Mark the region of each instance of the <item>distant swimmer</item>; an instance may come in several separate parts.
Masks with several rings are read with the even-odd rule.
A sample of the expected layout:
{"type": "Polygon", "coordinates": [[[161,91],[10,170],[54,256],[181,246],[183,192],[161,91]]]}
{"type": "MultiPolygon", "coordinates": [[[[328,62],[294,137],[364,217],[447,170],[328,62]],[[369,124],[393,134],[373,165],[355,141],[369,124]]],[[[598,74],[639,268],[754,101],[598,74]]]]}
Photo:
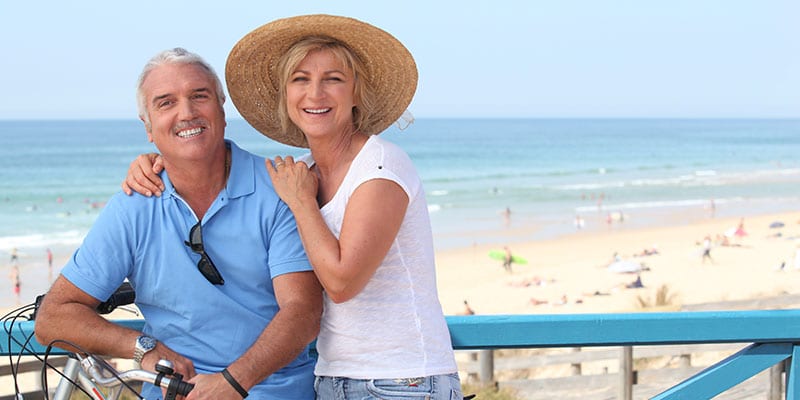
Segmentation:
{"type": "Polygon", "coordinates": [[[511,210],[508,206],[503,210],[502,214],[505,226],[509,228],[511,221],[511,210]]]}
{"type": "Polygon", "coordinates": [[[53,282],[52,273],[53,258],[53,254],[51,250],[47,247],[46,251],[48,266],[48,282],[51,283],[53,282]]]}
{"type": "Polygon", "coordinates": [[[583,229],[585,225],[585,221],[581,216],[577,215],[575,217],[574,224],[576,229],[583,229]]]}
{"type": "Polygon", "coordinates": [[[17,248],[13,248],[11,252],[11,255],[10,262],[15,265],[18,263],[18,255],[17,248]]]}

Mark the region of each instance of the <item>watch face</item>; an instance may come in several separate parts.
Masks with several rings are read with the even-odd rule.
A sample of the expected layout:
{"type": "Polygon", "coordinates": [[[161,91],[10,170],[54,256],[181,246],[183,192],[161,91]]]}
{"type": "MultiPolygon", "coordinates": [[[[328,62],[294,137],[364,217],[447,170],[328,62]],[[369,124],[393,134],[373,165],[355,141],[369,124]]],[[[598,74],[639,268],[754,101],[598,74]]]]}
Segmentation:
{"type": "Polygon", "coordinates": [[[146,351],[152,350],[156,345],[157,341],[153,338],[148,336],[141,336],[137,338],[139,345],[146,351]]]}

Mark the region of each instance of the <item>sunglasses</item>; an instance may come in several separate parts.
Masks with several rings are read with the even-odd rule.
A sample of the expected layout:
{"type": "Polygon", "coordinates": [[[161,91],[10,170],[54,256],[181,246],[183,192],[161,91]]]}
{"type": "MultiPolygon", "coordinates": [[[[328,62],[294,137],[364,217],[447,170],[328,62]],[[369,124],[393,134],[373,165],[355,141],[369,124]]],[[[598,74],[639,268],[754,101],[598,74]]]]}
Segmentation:
{"type": "Polygon", "coordinates": [[[189,236],[189,241],[185,241],[185,244],[190,247],[193,252],[199,254],[201,257],[197,264],[198,269],[209,282],[215,285],[220,285],[224,284],[224,280],[209,256],[205,251],[202,239],[201,223],[199,222],[190,229],[189,236]]]}

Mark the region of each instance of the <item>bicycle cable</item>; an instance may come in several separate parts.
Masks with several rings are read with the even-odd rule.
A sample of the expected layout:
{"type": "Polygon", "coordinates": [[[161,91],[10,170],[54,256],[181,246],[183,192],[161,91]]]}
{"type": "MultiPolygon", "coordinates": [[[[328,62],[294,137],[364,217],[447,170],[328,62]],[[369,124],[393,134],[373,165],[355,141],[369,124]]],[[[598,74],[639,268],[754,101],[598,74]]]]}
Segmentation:
{"type": "MultiPolygon", "coordinates": [[[[77,352],[72,352],[77,355],[79,353],[85,354],[87,357],[91,357],[97,359],[97,357],[91,353],[86,351],[80,346],[68,341],[58,339],[50,342],[46,349],[44,359],[46,360],[55,344],[59,343],[68,345],[78,350],[77,352]]],[[[144,400],[144,398],[127,382],[121,378],[116,370],[112,369],[105,369],[109,373],[127,389],[132,393],[136,395],[140,400],[144,400]]],[[[71,384],[78,388],[91,398],[91,395],[86,390],[76,383],[61,373],[61,376],[69,380],[71,384]]],[[[46,367],[46,362],[42,369],[42,384],[43,388],[47,388],[47,379],[45,371],[46,367]]],[[[49,393],[45,392],[45,400],[49,400],[49,393]]]]}
{"type": "MultiPolygon", "coordinates": [[[[8,339],[7,345],[8,347],[9,364],[14,385],[15,395],[19,396],[20,392],[17,377],[19,366],[19,361],[21,358],[21,353],[15,368],[13,353],[11,352],[12,342],[12,338],[11,331],[13,330],[13,326],[17,319],[21,317],[23,313],[30,310],[34,305],[30,304],[29,305],[23,306],[9,312],[1,318],[5,332],[7,333],[8,339]],[[11,322],[10,326],[6,323],[11,322]]],[[[15,338],[13,342],[17,342],[15,338]]]]}
{"type": "MultiPolygon", "coordinates": [[[[35,315],[37,305],[32,303],[13,310],[0,318],[3,324],[4,330],[8,339],[8,352],[12,378],[14,382],[15,395],[20,397],[21,393],[19,388],[17,375],[22,359],[26,355],[31,356],[43,363],[42,373],[45,373],[47,367],[59,374],[63,378],[70,382],[73,386],[80,387],[76,383],[69,378],[55,366],[48,362],[46,357],[42,358],[31,348],[29,348],[30,341],[33,340],[34,334],[32,333],[26,336],[24,342],[20,342],[13,334],[13,329],[17,319],[23,318],[30,322],[33,318],[23,316],[23,313],[33,310],[35,315]],[[15,364],[14,355],[11,351],[12,347],[12,342],[20,347],[15,364]]],[[[43,390],[47,395],[49,388],[44,385],[43,390]]]]}

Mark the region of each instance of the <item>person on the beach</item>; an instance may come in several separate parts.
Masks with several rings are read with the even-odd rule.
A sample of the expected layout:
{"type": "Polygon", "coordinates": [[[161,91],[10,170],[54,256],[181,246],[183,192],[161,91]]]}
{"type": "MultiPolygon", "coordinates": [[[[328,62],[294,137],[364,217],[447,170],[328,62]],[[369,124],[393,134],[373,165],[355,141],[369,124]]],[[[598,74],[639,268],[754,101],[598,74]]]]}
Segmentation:
{"type": "Polygon", "coordinates": [[[711,256],[712,242],[710,235],[706,235],[702,243],[703,249],[702,258],[702,262],[705,263],[708,259],[711,263],[715,262],[711,256]]]}
{"type": "Polygon", "coordinates": [[[741,238],[747,235],[747,234],[744,228],[744,220],[742,217],[734,233],[734,237],[741,238]]]}
{"type": "Polygon", "coordinates": [[[504,246],[503,248],[504,252],[503,263],[503,267],[506,271],[510,273],[512,272],[512,268],[513,256],[508,246],[504,246]]]}
{"type": "Polygon", "coordinates": [[[14,294],[17,305],[21,304],[21,284],[19,266],[15,263],[12,267],[9,273],[9,277],[12,285],[12,290],[14,294]]]}
{"type": "Polygon", "coordinates": [[[13,248],[11,251],[10,258],[10,263],[13,265],[17,265],[18,263],[18,252],[17,248],[13,248]]]}
{"type": "Polygon", "coordinates": [[[464,299],[463,304],[464,306],[461,312],[458,313],[458,315],[473,315],[476,313],[475,312],[468,303],[468,301],[464,299]]]}
{"type": "MultiPolygon", "coordinates": [[[[137,94],[140,116],[149,139],[162,152],[164,195],[160,198],[118,193],[104,207],[80,248],[76,251],[44,299],[34,326],[38,342],[48,344],[57,339],[76,344],[88,352],[133,360],[151,372],[160,358],[172,361],[178,371],[195,384],[190,399],[234,399],[248,397],[252,399],[313,399],[314,362],[307,347],[318,333],[322,310],[322,289],[303,250],[294,217],[274,191],[264,167],[265,159],[246,152],[225,137],[224,92],[216,73],[202,58],[181,48],[161,52],[148,62],[139,79],[137,94]],[[107,299],[126,278],[136,291],[136,304],[146,320],[142,333],[108,321],[94,311],[101,300],[107,299]],[[77,323],[88,329],[74,329],[77,323]]],[[[161,389],[148,384],[141,393],[146,398],[161,398],[161,389]]]]}
{"type": "MultiPolygon", "coordinates": [[[[317,399],[354,399],[385,398],[381,393],[391,393],[394,398],[461,399],[460,382],[447,326],[437,294],[432,235],[423,187],[411,160],[401,148],[377,136],[402,116],[416,91],[417,71],[413,57],[398,40],[381,29],[354,19],[327,15],[307,15],[273,21],[246,35],[234,48],[227,61],[226,76],[230,95],[242,116],[261,133],[284,144],[309,148],[311,154],[300,158],[278,157],[265,164],[276,190],[295,215],[306,251],[325,291],[323,322],[317,342],[318,358],[316,370],[317,399]]],[[[136,159],[145,165],[132,167],[127,184],[137,190],[154,191],[159,186],[135,183],[152,172],[149,157],[136,159]]]]}
{"type": "Polygon", "coordinates": [[[642,281],[641,276],[642,275],[637,273],[637,276],[635,280],[627,284],[626,283],[626,288],[632,289],[639,288],[644,288],[643,282],[642,281]]]}
{"type": "Polygon", "coordinates": [[[52,274],[53,258],[53,254],[50,248],[46,248],[46,254],[48,265],[48,283],[52,283],[52,274]]]}

